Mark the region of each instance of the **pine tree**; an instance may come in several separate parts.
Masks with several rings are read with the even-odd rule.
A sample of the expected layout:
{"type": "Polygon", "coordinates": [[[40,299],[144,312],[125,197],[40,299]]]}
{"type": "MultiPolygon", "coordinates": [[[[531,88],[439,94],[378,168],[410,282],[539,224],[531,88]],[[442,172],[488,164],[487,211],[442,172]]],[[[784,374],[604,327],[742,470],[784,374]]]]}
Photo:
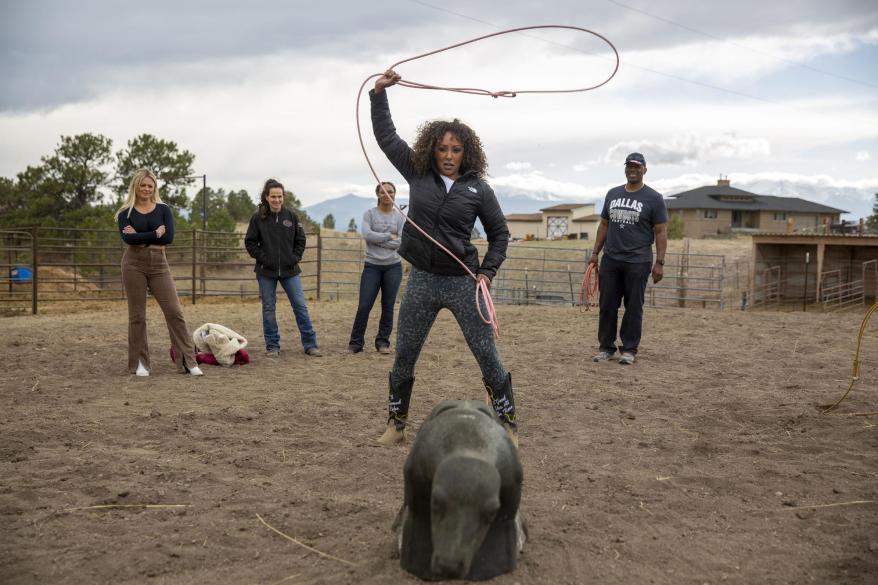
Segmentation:
{"type": "Polygon", "coordinates": [[[873,230],[878,231],[878,192],[875,195],[875,201],[873,205],[873,211],[872,215],[867,218],[866,222],[870,229],[873,230]]]}

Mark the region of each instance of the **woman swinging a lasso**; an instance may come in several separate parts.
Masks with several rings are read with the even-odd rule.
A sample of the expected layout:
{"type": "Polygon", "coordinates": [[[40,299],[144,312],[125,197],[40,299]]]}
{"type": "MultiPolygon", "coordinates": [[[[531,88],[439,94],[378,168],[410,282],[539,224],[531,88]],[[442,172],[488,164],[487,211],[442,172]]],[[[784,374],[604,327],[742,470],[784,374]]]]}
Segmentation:
{"type": "MultiPolygon", "coordinates": [[[[480,139],[471,128],[457,120],[425,122],[420,128],[414,146],[410,147],[396,132],[391,116],[386,89],[400,81],[400,76],[392,69],[377,79],[370,96],[373,130],[378,144],[388,159],[407,181],[410,188],[409,218],[449,250],[475,274],[477,279],[489,285],[505,258],[509,235],[505,219],[492,189],[486,182],[487,163],[480,139]],[[477,250],[470,240],[476,218],[481,219],[489,244],[488,249],[480,264],[477,250]]],[[[420,352],[439,311],[446,307],[454,315],[481,370],[483,380],[494,409],[517,447],[517,427],[511,376],[504,368],[497,352],[491,324],[482,320],[475,302],[476,281],[454,260],[419,233],[410,223],[405,223],[399,252],[412,266],[398,318],[395,361],[389,379],[388,420],[385,432],[377,441],[386,445],[405,441],[405,430],[414,380],[414,370],[420,352]]]]}

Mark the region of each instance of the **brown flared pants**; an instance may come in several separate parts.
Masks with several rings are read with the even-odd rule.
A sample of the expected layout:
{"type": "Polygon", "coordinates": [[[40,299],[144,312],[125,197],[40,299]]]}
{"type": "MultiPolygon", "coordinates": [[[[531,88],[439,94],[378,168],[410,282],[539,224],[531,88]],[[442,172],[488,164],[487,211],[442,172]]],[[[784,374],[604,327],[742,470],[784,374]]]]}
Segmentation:
{"type": "Polygon", "coordinates": [[[151,292],[162,310],[167,325],[172,348],[176,351],[178,371],[185,372],[187,367],[192,367],[196,365],[193,340],[187,328],[163,246],[127,246],[121,264],[123,285],[127,296],[129,317],[128,334],[128,368],[131,373],[135,372],[139,361],[150,370],[150,357],[147,337],[146,312],[147,290],[151,292]]]}

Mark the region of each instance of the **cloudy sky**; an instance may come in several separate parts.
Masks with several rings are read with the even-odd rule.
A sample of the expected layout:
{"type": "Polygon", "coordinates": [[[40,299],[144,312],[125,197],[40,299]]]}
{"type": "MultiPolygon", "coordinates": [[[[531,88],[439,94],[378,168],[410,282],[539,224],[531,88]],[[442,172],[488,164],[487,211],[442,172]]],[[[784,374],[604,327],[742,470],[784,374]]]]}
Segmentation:
{"type": "MultiPolygon", "coordinates": [[[[595,30],[612,40],[621,54],[621,69],[608,85],[587,93],[535,95],[498,99],[394,87],[389,92],[399,133],[409,141],[425,119],[459,117],[476,129],[486,146],[494,188],[549,193],[567,201],[601,198],[609,186],[623,182],[622,165],[626,152],[640,150],[648,161],[647,182],[667,194],[715,182],[719,175],[728,175],[734,185],[768,194],[799,195],[851,211],[850,219],[869,213],[878,185],[878,4],[873,0],[745,0],[695,3],[681,0],[570,0],[517,2],[513,0],[405,0],[241,1],[0,0],[0,175],[10,177],[54,150],[61,136],[93,131],[111,137],[117,150],[141,132],[172,140],[196,154],[195,173],[207,173],[209,185],[257,193],[265,177],[279,177],[306,205],[347,193],[371,194],[373,182],[356,139],[355,99],[362,80],[408,57],[502,29],[541,24],[571,25],[595,30]]],[[[569,89],[593,85],[610,74],[615,62],[606,44],[586,34],[541,30],[503,36],[399,66],[402,78],[430,84],[476,87],[492,90],[569,89]]],[[[369,151],[382,178],[399,179],[375,146],[368,123],[368,99],[360,106],[369,151]]]]}

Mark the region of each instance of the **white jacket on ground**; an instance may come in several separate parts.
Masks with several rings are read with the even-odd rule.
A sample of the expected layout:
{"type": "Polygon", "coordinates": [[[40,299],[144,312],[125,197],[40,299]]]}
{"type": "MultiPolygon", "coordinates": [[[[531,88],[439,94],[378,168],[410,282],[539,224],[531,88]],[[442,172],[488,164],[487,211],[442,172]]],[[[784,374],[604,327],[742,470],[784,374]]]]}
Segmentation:
{"type": "Polygon", "coordinates": [[[234,364],[237,351],[245,348],[248,342],[243,336],[224,326],[212,323],[206,323],[193,331],[193,339],[197,352],[208,352],[214,355],[218,363],[224,366],[230,366],[234,364]]]}

